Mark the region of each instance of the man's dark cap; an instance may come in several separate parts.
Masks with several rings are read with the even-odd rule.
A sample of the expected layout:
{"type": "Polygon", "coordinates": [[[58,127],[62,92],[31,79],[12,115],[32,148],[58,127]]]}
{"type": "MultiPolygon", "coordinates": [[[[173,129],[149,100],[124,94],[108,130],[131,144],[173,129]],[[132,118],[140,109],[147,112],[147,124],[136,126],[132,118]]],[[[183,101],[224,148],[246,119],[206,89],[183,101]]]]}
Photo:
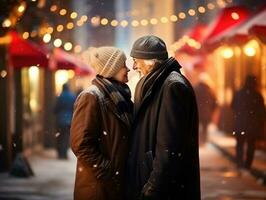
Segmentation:
{"type": "Polygon", "coordinates": [[[158,37],[153,35],[149,35],[141,37],[134,42],[130,55],[131,57],[139,59],[153,59],[166,60],[168,57],[168,53],[166,47],[166,45],[164,41],[158,37]]]}

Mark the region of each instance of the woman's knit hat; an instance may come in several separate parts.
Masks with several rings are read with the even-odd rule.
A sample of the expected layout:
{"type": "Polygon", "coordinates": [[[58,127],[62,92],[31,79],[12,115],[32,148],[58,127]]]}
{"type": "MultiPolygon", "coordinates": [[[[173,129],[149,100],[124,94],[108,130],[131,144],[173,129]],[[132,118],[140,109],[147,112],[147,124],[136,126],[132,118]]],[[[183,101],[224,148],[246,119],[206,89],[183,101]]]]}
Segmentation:
{"type": "Polygon", "coordinates": [[[89,65],[95,69],[96,73],[106,78],[110,78],[112,77],[125,65],[126,57],[123,51],[115,47],[107,46],[102,46],[104,47],[94,48],[96,47],[91,47],[82,54],[83,58],[89,65]]]}

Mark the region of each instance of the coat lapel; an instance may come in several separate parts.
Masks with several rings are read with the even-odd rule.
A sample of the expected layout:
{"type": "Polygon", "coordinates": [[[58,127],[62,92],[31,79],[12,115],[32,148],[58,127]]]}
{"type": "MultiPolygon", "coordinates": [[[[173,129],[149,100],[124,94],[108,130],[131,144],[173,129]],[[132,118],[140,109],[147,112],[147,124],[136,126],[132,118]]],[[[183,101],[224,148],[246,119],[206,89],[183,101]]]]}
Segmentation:
{"type": "Polygon", "coordinates": [[[105,98],[104,101],[104,103],[107,109],[109,109],[113,112],[116,117],[126,125],[129,127],[130,127],[130,123],[129,122],[124,116],[120,114],[117,108],[113,102],[107,98],[105,98]]]}
{"type": "MultiPolygon", "coordinates": [[[[166,66],[160,66],[165,68],[158,76],[154,81],[154,82],[150,88],[148,90],[142,100],[138,101],[140,102],[139,105],[136,105],[135,113],[134,114],[134,118],[135,118],[139,115],[140,111],[144,108],[145,104],[149,101],[152,96],[158,89],[163,83],[163,82],[166,78],[172,71],[176,71],[179,73],[180,73],[180,69],[181,67],[177,61],[173,58],[170,58],[164,65],[166,66]],[[178,66],[176,69],[176,62],[178,66]],[[174,66],[175,66],[175,68],[171,67],[174,66]],[[174,65],[172,64],[175,63],[174,65]]],[[[140,94],[141,92],[142,91],[137,92],[140,94]]]]}

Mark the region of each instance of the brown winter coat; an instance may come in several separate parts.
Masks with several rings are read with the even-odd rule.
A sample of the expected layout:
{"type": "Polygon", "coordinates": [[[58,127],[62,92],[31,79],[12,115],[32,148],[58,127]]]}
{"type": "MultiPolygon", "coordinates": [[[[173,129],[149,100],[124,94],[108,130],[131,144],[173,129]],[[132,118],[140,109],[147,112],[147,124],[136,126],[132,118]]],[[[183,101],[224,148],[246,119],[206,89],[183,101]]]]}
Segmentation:
{"type": "Polygon", "coordinates": [[[124,175],[125,160],[127,155],[129,127],[120,118],[116,111],[116,107],[96,86],[92,85],[91,87],[80,94],[75,103],[71,129],[71,147],[78,160],[77,161],[76,177],[74,193],[74,200],[117,200],[122,199],[122,190],[124,175]],[[101,113],[103,109],[104,114],[101,113]]]}

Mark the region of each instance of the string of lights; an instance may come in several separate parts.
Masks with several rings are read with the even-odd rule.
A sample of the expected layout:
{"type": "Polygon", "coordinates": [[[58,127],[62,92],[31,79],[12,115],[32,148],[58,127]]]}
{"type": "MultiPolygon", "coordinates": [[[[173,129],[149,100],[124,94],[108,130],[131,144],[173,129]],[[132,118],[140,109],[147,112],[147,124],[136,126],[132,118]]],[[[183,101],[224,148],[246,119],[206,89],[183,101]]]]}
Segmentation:
{"type": "MultiPolygon", "coordinates": [[[[89,17],[85,15],[79,15],[76,11],[71,12],[64,8],[60,8],[56,5],[52,5],[49,10],[53,13],[57,13],[61,16],[66,17],[72,21],[66,20],[68,21],[65,25],[61,24],[55,25],[54,27],[49,25],[48,27],[40,29],[39,31],[42,38],[45,43],[49,43],[53,42],[54,47],[59,47],[63,46],[66,51],[74,50],[75,53],[80,53],[82,50],[81,45],[74,45],[70,42],[65,42],[61,39],[57,37],[53,37],[53,33],[60,33],[66,30],[71,30],[77,27],[81,27],[84,25],[89,24],[93,26],[93,27],[104,26],[120,27],[124,28],[130,26],[134,28],[144,26],[152,25],[156,25],[160,23],[164,24],[171,23],[175,23],[179,21],[185,20],[188,16],[192,17],[196,16],[197,12],[200,14],[205,14],[209,10],[213,10],[217,7],[222,8],[226,7],[227,4],[232,3],[232,0],[216,0],[215,3],[208,3],[204,6],[200,6],[196,9],[191,8],[186,11],[182,11],[176,14],[173,14],[169,16],[164,16],[157,18],[154,17],[150,18],[137,20],[137,19],[128,20],[124,19],[120,20],[114,19],[109,19],[105,17],[94,16],[89,19],[89,17]]],[[[25,39],[31,38],[38,36],[38,31],[34,30],[30,32],[26,31],[21,36],[25,39]]],[[[190,39],[190,44],[195,47],[200,48],[197,41],[193,42],[192,43],[190,39]]],[[[2,25],[8,26],[8,21],[4,21],[2,25]]],[[[135,11],[133,15],[136,15],[135,11]]],[[[177,46],[177,44],[174,45],[177,46]]]]}
{"type": "MultiPolygon", "coordinates": [[[[174,14],[170,16],[162,16],[158,18],[151,17],[151,18],[137,20],[137,19],[128,20],[124,19],[120,20],[116,19],[109,19],[106,17],[102,17],[98,15],[92,17],[91,16],[90,21],[88,16],[84,15],[81,16],[75,11],[71,12],[64,8],[60,8],[56,5],[52,5],[50,8],[50,12],[55,13],[57,13],[62,16],[65,17],[69,18],[73,20],[77,19],[80,17],[80,19],[76,21],[76,26],[82,26],[87,23],[86,22],[90,24],[95,27],[101,26],[105,26],[109,25],[115,27],[119,27],[117,26],[124,27],[124,28],[128,26],[136,27],[143,26],[152,25],[156,25],[160,23],[164,23],[177,22],[177,21],[186,19],[188,16],[192,17],[196,16],[197,12],[200,14],[203,14],[207,12],[207,10],[214,10],[216,7],[223,8],[229,3],[232,3],[232,0],[216,0],[216,2],[210,3],[204,6],[200,6],[196,9],[191,8],[186,11],[182,11],[178,13],[174,14]]],[[[72,22],[68,22],[70,29],[74,28],[75,24],[72,22]]],[[[61,29],[59,29],[60,33],[61,29]]],[[[136,16],[135,14],[134,17],[136,16]]]]}

